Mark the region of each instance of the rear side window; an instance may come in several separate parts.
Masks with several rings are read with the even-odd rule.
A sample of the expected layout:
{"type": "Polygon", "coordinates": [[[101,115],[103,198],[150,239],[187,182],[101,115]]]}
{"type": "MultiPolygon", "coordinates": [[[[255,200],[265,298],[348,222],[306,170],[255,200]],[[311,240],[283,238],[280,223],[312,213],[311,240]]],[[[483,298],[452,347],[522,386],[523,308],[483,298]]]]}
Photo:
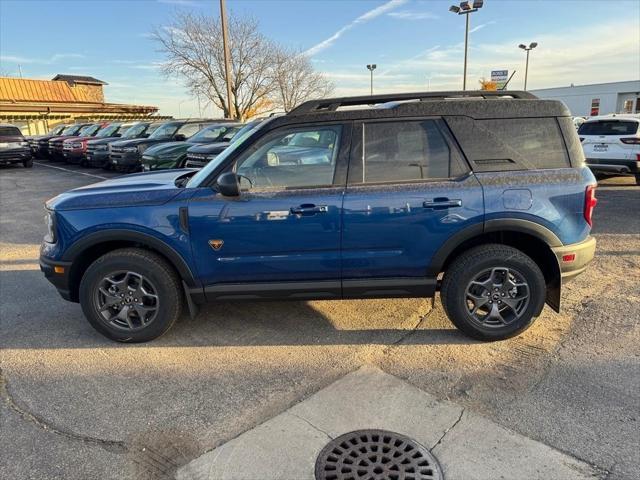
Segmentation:
{"type": "Polygon", "coordinates": [[[633,135],[637,133],[639,122],[632,121],[612,120],[603,120],[601,121],[595,121],[583,123],[577,132],[581,135],[633,135]]]}
{"type": "Polygon", "coordinates": [[[22,136],[22,134],[20,130],[16,127],[12,126],[0,126],[0,135],[1,137],[12,136],[22,136]]]}
{"type": "Polygon", "coordinates": [[[490,171],[563,168],[570,166],[567,150],[558,124],[555,118],[519,118],[476,120],[466,117],[449,117],[447,120],[468,159],[473,163],[475,171],[490,171]]]}
{"type": "MultiPolygon", "coordinates": [[[[363,138],[361,164],[350,169],[350,183],[370,183],[414,181],[452,177],[463,173],[466,169],[462,166],[459,158],[453,154],[435,119],[421,121],[402,121],[367,123],[363,124],[363,138]]],[[[353,163],[360,163],[354,158],[353,163]]]]}

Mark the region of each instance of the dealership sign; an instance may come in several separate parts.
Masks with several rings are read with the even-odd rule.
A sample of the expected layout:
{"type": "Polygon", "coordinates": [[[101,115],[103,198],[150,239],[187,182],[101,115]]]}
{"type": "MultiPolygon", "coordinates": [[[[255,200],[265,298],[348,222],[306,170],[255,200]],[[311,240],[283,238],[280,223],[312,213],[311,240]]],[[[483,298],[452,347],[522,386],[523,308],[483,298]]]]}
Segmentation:
{"type": "Polygon", "coordinates": [[[491,81],[496,83],[498,90],[503,89],[508,79],[508,70],[495,70],[491,72],[491,81]]]}

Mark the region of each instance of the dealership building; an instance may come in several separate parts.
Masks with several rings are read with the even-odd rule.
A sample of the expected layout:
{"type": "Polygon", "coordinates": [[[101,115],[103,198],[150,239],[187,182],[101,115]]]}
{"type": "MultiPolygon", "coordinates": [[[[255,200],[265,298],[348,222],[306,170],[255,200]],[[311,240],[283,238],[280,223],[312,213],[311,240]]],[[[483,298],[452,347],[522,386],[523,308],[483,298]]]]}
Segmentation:
{"type": "Polygon", "coordinates": [[[564,101],[574,116],[591,116],[615,113],[640,113],[640,80],[626,81],[584,85],[574,85],[563,87],[530,90],[530,92],[542,99],[551,99],[564,101]]]}
{"type": "Polygon", "coordinates": [[[103,87],[107,82],[88,76],[66,75],[57,75],[51,80],[29,79],[6,77],[0,77],[0,123],[11,123],[21,128],[24,134],[34,135],[45,133],[59,123],[88,122],[102,120],[135,120],[148,118],[157,112],[159,108],[152,106],[110,103],[105,101],[103,87]]]}

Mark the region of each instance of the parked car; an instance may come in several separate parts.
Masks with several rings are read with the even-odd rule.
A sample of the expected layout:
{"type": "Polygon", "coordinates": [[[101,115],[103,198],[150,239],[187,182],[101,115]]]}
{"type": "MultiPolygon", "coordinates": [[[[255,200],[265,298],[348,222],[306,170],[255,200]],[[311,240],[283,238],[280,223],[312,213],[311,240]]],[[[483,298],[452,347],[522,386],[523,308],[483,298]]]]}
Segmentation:
{"type": "Polygon", "coordinates": [[[163,143],[151,147],[146,150],[142,157],[142,161],[143,171],[147,171],[176,168],[182,168],[185,166],[187,151],[190,147],[197,145],[203,145],[215,143],[225,143],[227,146],[235,134],[242,128],[242,124],[226,122],[227,123],[217,123],[207,126],[185,141],[163,143]]]}
{"type": "Polygon", "coordinates": [[[627,175],[634,176],[636,184],[640,186],[640,115],[626,114],[614,114],[603,116],[593,117],[587,120],[579,127],[578,134],[583,147],[587,165],[597,176],[618,175],[627,175]]]}
{"type": "Polygon", "coordinates": [[[158,128],[147,138],[141,138],[114,142],[110,146],[110,160],[114,169],[124,172],[134,172],[142,170],[142,154],[150,147],[162,143],[180,141],[184,141],[206,126],[216,121],[215,120],[194,119],[190,120],[182,120],[172,121],[165,123],[158,128]]]}
{"type": "MultiPolygon", "coordinates": [[[[93,138],[97,137],[100,133],[106,129],[110,129],[111,124],[106,122],[98,123],[87,127],[80,133],[78,137],[66,139],[62,143],[63,156],[66,162],[70,164],[84,164],[86,157],[87,142],[93,138]]],[[[114,129],[118,127],[115,125],[114,129]]]]}
{"type": "Polygon", "coordinates": [[[193,315],[198,302],[223,300],[433,297],[438,289],[447,315],[464,334],[483,340],[502,340],[526,330],[547,304],[558,312],[562,284],[584,271],[595,253],[595,239],[590,236],[597,181],[584,163],[584,156],[568,109],[560,101],[540,100],[526,92],[479,92],[466,91],[352,97],[306,102],[284,116],[267,119],[199,171],[186,169],[151,172],[112,179],[58,195],[46,203],[47,234],[41,247],[40,268],[65,299],[80,303],[87,319],[102,334],[121,342],[149,341],[169,330],[186,304],[193,315]],[[291,138],[298,134],[314,141],[314,146],[287,150],[291,138]],[[308,157],[306,148],[322,148],[322,153],[308,157]]]}
{"type": "Polygon", "coordinates": [[[86,165],[93,167],[101,167],[107,170],[111,170],[111,164],[109,158],[109,145],[115,141],[139,138],[147,138],[163,122],[138,122],[134,123],[128,123],[122,124],[119,130],[113,135],[109,137],[102,137],[87,141],[86,165]]]}
{"type": "Polygon", "coordinates": [[[249,122],[232,135],[230,139],[224,138],[224,141],[192,145],[187,149],[185,163],[184,167],[189,168],[201,168],[220,154],[233,142],[247,134],[265,119],[261,118],[249,122]]]}
{"type": "Polygon", "coordinates": [[[28,142],[18,127],[10,124],[0,124],[0,165],[6,165],[20,163],[26,168],[31,168],[33,165],[32,153],[28,142]]]}
{"type": "Polygon", "coordinates": [[[62,124],[55,127],[48,133],[44,135],[26,137],[29,143],[33,157],[43,159],[47,158],[48,142],[53,137],[61,135],[63,131],[68,125],[62,124]]]}
{"type": "Polygon", "coordinates": [[[47,141],[46,157],[52,161],[60,161],[64,159],[63,150],[63,142],[68,139],[82,135],[85,128],[92,126],[95,124],[87,123],[82,123],[80,124],[74,124],[69,126],[63,130],[60,136],[52,137],[47,141]]]}

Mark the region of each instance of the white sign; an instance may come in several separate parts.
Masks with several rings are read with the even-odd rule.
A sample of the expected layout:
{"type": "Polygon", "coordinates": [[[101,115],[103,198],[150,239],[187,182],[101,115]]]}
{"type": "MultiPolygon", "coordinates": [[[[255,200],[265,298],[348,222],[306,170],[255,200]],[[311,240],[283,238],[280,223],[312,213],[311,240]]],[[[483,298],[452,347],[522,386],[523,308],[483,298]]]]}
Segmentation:
{"type": "Polygon", "coordinates": [[[497,89],[502,89],[505,85],[508,79],[508,70],[493,70],[495,71],[491,71],[491,81],[496,83],[497,85],[497,89]]]}

